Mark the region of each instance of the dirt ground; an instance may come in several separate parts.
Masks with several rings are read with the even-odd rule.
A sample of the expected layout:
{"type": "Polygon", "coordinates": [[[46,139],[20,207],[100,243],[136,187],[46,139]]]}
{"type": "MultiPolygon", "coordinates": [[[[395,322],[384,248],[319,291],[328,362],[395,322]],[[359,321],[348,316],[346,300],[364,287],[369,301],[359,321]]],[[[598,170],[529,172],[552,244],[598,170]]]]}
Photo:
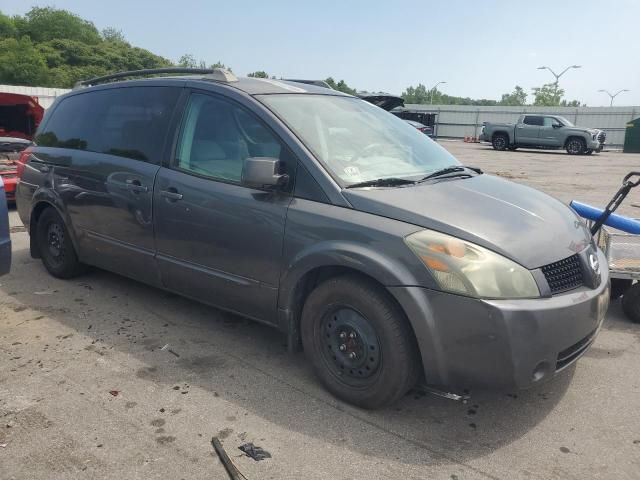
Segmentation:
{"type": "MultiPolygon", "coordinates": [[[[223,479],[227,477],[211,446],[211,436],[218,435],[235,464],[249,480],[282,479],[564,479],[640,479],[640,328],[623,317],[619,302],[613,302],[598,341],[577,364],[546,385],[529,391],[500,393],[475,390],[468,405],[413,392],[392,408],[373,412],[360,410],[335,400],[319,386],[302,354],[287,354],[282,336],[272,329],[97,269],[74,281],[54,280],[28,252],[29,240],[13,210],[13,265],[11,274],[0,278],[0,479],[223,479]],[[269,451],[271,458],[254,462],[237,448],[249,441],[269,451]]],[[[440,142],[464,163],[536,187],[565,201],[575,198],[597,205],[605,204],[627,171],[640,167],[640,155],[605,153],[588,157],[571,157],[562,152],[496,152],[486,145],[440,142]]],[[[640,191],[631,195],[621,212],[638,216],[632,202],[640,200],[640,191]]]]}

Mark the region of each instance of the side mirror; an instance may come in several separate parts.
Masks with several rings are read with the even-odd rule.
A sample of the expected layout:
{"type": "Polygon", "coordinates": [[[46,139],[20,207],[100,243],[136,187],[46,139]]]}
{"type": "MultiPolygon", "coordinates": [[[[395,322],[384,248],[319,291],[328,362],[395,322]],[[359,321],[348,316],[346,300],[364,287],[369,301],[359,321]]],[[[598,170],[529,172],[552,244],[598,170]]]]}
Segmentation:
{"type": "Polygon", "coordinates": [[[278,159],[269,157],[249,157],[244,162],[241,180],[246,185],[250,187],[262,189],[275,189],[284,186],[288,180],[288,175],[280,173],[280,162],[278,159]]]}
{"type": "Polygon", "coordinates": [[[562,124],[557,123],[553,123],[555,124],[552,124],[552,127],[556,129],[559,128],[563,127],[562,126],[562,124]]]}

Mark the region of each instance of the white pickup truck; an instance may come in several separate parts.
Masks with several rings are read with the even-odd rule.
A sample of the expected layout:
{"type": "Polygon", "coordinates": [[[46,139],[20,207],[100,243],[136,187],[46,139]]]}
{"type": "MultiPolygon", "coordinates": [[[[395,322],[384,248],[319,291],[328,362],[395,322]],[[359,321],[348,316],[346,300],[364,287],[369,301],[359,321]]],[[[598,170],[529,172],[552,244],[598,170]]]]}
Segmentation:
{"type": "Polygon", "coordinates": [[[516,124],[508,123],[491,123],[486,121],[483,125],[480,140],[492,143],[493,148],[497,150],[514,150],[520,147],[527,147],[547,149],[559,149],[564,148],[569,154],[578,155],[599,152],[603,149],[607,134],[601,130],[575,126],[569,120],[557,115],[547,115],[525,114],[520,116],[516,124]]]}

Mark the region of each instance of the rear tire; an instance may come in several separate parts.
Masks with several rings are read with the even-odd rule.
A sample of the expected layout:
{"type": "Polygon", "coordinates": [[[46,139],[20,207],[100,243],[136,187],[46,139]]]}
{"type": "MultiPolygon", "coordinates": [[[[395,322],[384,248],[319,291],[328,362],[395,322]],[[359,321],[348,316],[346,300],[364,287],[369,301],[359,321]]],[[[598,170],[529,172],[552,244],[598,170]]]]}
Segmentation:
{"type": "Polygon", "coordinates": [[[492,139],[492,145],[495,150],[502,151],[506,150],[509,146],[509,140],[507,135],[498,133],[500,134],[495,134],[492,139]]]}
{"type": "Polygon", "coordinates": [[[584,153],[586,149],[586,145],[585,141],[581,138],[574,137],[569,139],[566,144],[566,151],[571,155],[579,155],[584,153]]]}
{"type": "Polygon", "coordinates": [[[368,409],[378,408],[392,404],[400,399],[410,388],[414,387],[421,371],[421,363],[415,338],[403,312],[384,289],[367,279],[354,275],[345,275],[329,279],[318,286],[309,296],[305,303],[302,314],[301,331],[305,353],[324,386],[335,396],[349,403],[368,409]]]}
{"type": "Polygon", "coordinates": [[[44,265],[47,270],[52,276],[63,279],[72,278],[86,272],[86,266],[79,261],[67,229],[61,217],[55,209],[51,208],[47,208],[40,216],[38,220],[36,234],[37,246],[44,265]]]}
{"type": "Polygon", "coordinates": [[[625,314],[632,322],[636,323],[640,323],[640,283],[636,283],[628,288],[625,292],[622,298],[622,308],[625,314]]]}

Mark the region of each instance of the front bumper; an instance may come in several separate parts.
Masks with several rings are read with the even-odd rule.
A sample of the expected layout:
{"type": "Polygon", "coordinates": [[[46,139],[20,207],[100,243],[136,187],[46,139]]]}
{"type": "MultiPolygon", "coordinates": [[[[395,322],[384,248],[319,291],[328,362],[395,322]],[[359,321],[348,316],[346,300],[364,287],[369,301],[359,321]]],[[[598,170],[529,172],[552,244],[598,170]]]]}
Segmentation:
{"type": "Polygon", "coordinates": [[[588,150],[592,150],[598,152],[602,151],[604,147],[604,143],[600,142],[598,139],[592,140],[594,139],[587,141],[587,148],[588,150]]]}
{"type": "MultiPolygon", "coordinates": [[[[413,327],[420,349],[427,383],[451,387],[527,388],[547,380],[577,360],[593,342],[602,324],[609,302],[609,274],[605,267],[598,289],[584,287],[548,298],[513,300],[482,300],[416,287],[393,287],[389,289],[404,309],[413,327]]],[[[599,252],[600,265],[607,265],[604,256],[599,252]]]]}

